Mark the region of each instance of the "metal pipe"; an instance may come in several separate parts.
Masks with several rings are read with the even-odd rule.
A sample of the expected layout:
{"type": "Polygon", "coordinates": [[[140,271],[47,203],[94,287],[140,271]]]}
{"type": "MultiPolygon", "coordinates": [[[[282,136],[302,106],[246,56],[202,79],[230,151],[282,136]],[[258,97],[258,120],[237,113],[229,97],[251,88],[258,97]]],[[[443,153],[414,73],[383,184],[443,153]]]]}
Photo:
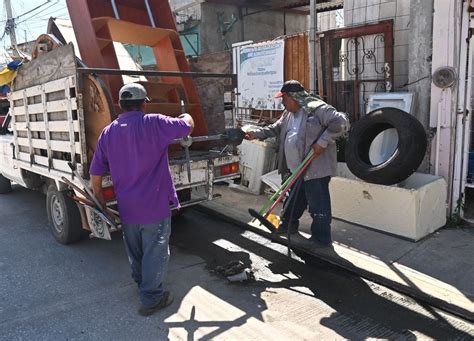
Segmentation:
{"type": "MultiPolygon", "coordinates": [[[[193,137],[189,137],[192,143],[197,142],[211,141],[224,139],[228,138],[226,134],[217,134],[219,135],[200,136],[193,137]]],[[[182,142],[182,139],[180,138],[172,141],[171,144],[177,144],[182,142]]]]}
{"type": "Polygon", "coordinates": [[[244,20],[244,18],[243,11],[241,6],[238,7],[238,12],[240,23],[240,40],[243,41],[245,40],[244,20]]]}
{"type": "Polygon", "coordinates": [[[464,136],[464,121],[466,98],[466,67],[468,56],[468,43],[466,39],[468,36],[469,20],[468,3],[464,2],[461,6],[459,25],[460,32],[459,39],[460,46],[458,63],[459,71],[458,75],[459,80],[457,97],[456,110],[455,140],[454,147],[454,160],[453,179],[451,207],[451,212],[455,212],[460,198],[463,191],[462,184],[462,174],[464,150],[463,146],[464,136]]]}
{"type": "Polygon", "coordinates": [[[120,15],[119,17],[118,9],[116,5],[116,1],[115,0],[111,0],[111,4],[113,9],[114,15],[116,19],[120,20],[120,15]]]}
{"type": "Polygon", "coordinates": [[[468,33],[469,25],[468,8],[468,4],[469,3],[465,2],[462,7],[461,17],[460,21],[460,33],[459,42],[460,48],[458,76],[459,80],[458,84],[457,103],[457,112],[459,113],[464,111],[465,107],[465,95],[466,97],[465,88],[466,84],[465,80],[466,70],[466,63],[468,52],[468,33]]]}
{"type": "Polygon", "coordinates": [[[150,22],[152,26],[153,27],[155,28],[156,27],[155,23],[151,10],[148,0],[145,0],[145,4],[149,18],[150,22]]]}
{"type": "Polygon", "coordinates": [[[461,175],[463,151],[463,113],[458,113],[456,116],[455,141],[454,164],[453,185],[452,208],[454,212],[461,194],[461,175]]]}
{"type": "MultiPolygon", "coordinates": [[[[469,51],[468,56],[468,64],[466,78],[467,78],[465,103],[464,128],[463,134],[464,139],[463,158],[463,164],[461,178],[461,185],[464,193],[467,181],[469,158],[469,152],[471,140],[471,134],[472,106],[471,102],[472,84],[473,60],[474,56],[474,49],[472,35],[469,35],[468,44],[469,51]]],[[[474,15],[469,11],[469,29],[472,30],[474,29],[474,15]]]]}
{"type": "Polygon", "coordinates": [[[232,51],[233,73],[235,74],[236,80],[233,84],[235,95],[235,103],[234,122],[234,126],[236,126],[236,120],[238,115],[244,116],[244,109],[240,108],[240,95],[237,82],[238,74],[240,67],[240,54],[241,48],[245,45],[251,44],[254,42],[250,40],[232,44],[232,51]]]}
{"type": "MultiPolygon", "coordinates": [[[[240,48],[234,44],[232,46],[232,63],[233,73],[237,76],[240,64],[239,56],[240,52],[240,48]]],[[[235,104],[233,122],[233,126],[235,127],[236,126],[236,122],[237,116],[239,113],[239,98],[240,96],[238,90],[238,84],[234,84],[236,85],[232,88],[235,94],[235,104]]]]}
{"type": "Polygon", "coordinates": [[[310,75],[310,92],[315,94],[317,87],[317,65],[316,67],[317,59],[316,51],[317,27],[317,0],[310,0],[310,22],[309,39],[310,55],[309,59],[310,75]]]}
{"type": "Polygon", "coordinates": [[[439,159],[440,149],[441,119],[442,105],[440,104],[444,103],[445,99],[444,94],[445,96],[445,89],[443,89],[440,100],[439,100],[437,108],[437,113],[436,134],[436,138],[435,159],[435,175],[439,175],[439,159]]]}
{"type": "MultiPolygon", "coordinates": [[[[191,183],[191,164],[189,148],[192,143],[193,140],[189,141],[191,137],[187,136],[182,139],[182,146],[183,146],[185,150],[186,164],[187,168],[188,182],[191,183]],[[187,143],[185,142],[191,142],[191,143],[187,143]]],[[[184,100],[180,100],[181,113],[183,114],[187,113],[186,112],[184,100]]]]}
{"type": "Polygon", "coordinates": [[[187,72],[165,71],[155,71],[133,70],[126,70],[103,68],[77,68],[77,73],[98,74],[121,75],[134,75],[153,76],[176,77],[189,77],[194,78],[198,77],[209,78],[229,78],[233,79],[237,76],[234,74],[213,73],[205,72],[187,72]]]}

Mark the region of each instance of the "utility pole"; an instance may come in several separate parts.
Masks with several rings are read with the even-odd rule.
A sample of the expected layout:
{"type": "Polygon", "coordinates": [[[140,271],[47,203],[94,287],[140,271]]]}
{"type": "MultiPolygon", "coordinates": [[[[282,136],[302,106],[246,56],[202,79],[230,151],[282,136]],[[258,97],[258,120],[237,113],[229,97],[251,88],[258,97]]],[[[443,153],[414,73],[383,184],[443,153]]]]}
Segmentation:
{"type": "Polygon", "coordinates": [[[6,8],[7,16],[6,33],[10,36],[11,44],[14,49],[16,49],[17,44],[15,28],[15,19],[13,18],[11,4],[10,0],[5,0],[4,3],[6,8]]]}
{"type": "Polygon", "coordinates": [[[317,56],[317,50],[316,46],[317,36],[317,0],[310,0],[310,25],[309,36],[310,54],[309,58],[310,66],[310,93],[316,93],[317,85],[317,66],[316,64],[318,59],[317,56]]]}

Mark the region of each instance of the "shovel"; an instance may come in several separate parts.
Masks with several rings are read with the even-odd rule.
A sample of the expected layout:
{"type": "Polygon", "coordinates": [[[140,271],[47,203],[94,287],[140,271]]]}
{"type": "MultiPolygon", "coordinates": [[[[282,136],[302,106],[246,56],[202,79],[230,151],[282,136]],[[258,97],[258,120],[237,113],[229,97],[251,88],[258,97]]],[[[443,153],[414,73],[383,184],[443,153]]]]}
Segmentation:
{"type": "Polygon", "coordinates": [[[227,128],[224,134],[211,135],[207,136],[198,136],[192,137],[190,136],[186,138],[184,144],[182,138],[176,139],[171,144],[180,143],[183,147],[190,146],[194,142],[198,142],[220,140],[225,140],[228,144],[236,146],[241,144],[245,136],[245,132],[239,128],[227,128]]]}

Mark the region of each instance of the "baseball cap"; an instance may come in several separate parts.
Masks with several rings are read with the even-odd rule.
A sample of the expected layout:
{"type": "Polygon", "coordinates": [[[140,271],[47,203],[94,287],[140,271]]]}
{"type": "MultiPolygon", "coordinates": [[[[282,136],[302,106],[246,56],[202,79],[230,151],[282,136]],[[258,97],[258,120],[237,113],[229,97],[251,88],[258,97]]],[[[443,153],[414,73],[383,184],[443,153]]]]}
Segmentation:
{"type": "Polygon", "coordinates": [[[299,81],[295,80],[290,80],[286,82],[285,82],[282,87],[280,91],[276,93],[274,97],[277,98],[283,97],[284,93],[305,91],[304,87],[303,87],[299,81]]]}
{"type": "Polygon", "coordinates": [[[146,90],[141,84],[135,83],[128,83],[130,84],[126,84],[120,89],[119,94],[119,99],[122,100],[144,100],[149,101],[146,90]]]}

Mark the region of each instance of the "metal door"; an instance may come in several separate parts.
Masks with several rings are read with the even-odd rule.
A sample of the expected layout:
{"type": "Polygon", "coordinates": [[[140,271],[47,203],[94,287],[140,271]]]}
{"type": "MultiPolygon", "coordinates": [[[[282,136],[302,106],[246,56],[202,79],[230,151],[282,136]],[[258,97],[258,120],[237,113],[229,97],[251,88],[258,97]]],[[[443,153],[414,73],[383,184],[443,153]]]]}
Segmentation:
{"type": "Polygon", "coordinates": [[[366,106],[370,93],[392,91],[393,77],[393,20],[388,20],[375,24],[341,29],[325,32],[322,45],[324,60],[324,85],[328,102],[340,111],[349,113],[352,122],[366,113],[366,106]]]}

